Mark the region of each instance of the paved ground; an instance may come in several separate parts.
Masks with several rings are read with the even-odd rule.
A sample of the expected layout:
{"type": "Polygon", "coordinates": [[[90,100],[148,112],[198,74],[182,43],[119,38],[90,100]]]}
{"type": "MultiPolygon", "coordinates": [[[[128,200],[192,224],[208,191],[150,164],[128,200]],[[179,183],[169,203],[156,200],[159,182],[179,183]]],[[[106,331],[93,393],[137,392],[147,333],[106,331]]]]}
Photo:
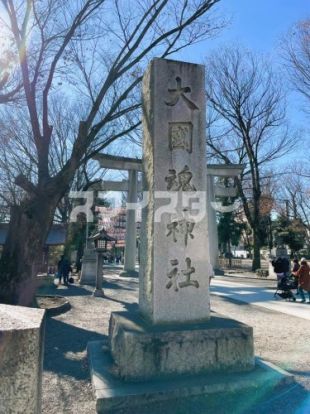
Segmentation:
{"type": "Polygon", "coordinates": [[[305,303],[300,303],[301,299],[297,294],[296,298],[296,302],[290,302],[282,299],[277,296],[274,296],[275,290],[273,283],[273,287],[267,286],[265,282],[264,286],[254,284],[252,280],[247,283],[238,281],[238,283],[232,280],[229,280],[225,279],[217,279],[213,280],[211,290],[212,294],[241,301],[242,302],[248,303],[276,311],[284,313],[288,315],[299,317],[310,320],[310,306],[309,302],[305,303]]]}
{"type": "MultiPolygon", "coordinates": [[[[125,309],[132,311],[137,309],[138,280],[120,278],[110,272],[104,286],[106,296],[104,299],[91,297],[92,288],[75,285],[68,288],[53,289],[58,293],[68,297],[73,308],[67,313],[47,319],[43,385],[43,414],[95,414],[95,406],[89,379],[86,355],[86,345],[88,341],[107,338],[109,314],[113,311],[125,309]]],[[[243,414],[247,413],[266,414],[310,414],[310,340],[309,319],[271,310],[265,306],[249,304],[244,301],[235,301],[247,295],[235,293],[249,289],[253,291],[268,286],[273,282],[257,281],[243,281],[241,285],[227,288],[234,289],[234,294],[230,296],[216,294],[211,296],[211,304],[212,310],[249,324],[254,328],[256,354],[288,370],[296,375],[296,385],[276,391],[272,390],[260,390],[254,395],[240,395],[238,403],[231,401],[219,402],[218,413],[243,414]]],[[[146,411],[135,410],[135,414],[163,413],[163,409],[171,414],[207,413],[206,402],[202,397],[189,400],[176,402],[164,408],[160,405],[148,407],[146,411]]],[[[231,278],[216,279],[213,289],[215,293],[224,288],[225,279],[231,282],[231,278]]],[[[292,303],[282,305],[289,307],[292,303]]]]}

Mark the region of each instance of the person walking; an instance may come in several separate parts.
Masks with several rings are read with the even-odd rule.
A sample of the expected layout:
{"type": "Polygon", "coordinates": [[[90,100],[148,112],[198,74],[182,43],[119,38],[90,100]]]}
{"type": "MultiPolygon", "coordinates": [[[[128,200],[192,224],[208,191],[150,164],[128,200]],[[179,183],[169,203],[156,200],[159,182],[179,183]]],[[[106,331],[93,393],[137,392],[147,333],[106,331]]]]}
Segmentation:
{"type": "Polygon", "coordinates": [[[310,268],[305,258],[302,258],[300,264],[300,268],[295,272],[292,273],[298,278],[298,291],[301,297],[301,302],[304,303],[306,302],[305,295],[305,291],[308,293],[309,301],[308,303],[310,303],[310,268]]]}
{"type": "Polygon", "coordinates": [[[68,280],[70,271],[72,271],[72,269],[69,260],[63,255],[62,255],[60,260],[58,263],[58,270],[59,280],[59,284],[61,284],[61,280],[63,277],[63,281],[64,285],[68,286],[68,280]]]}
{"type": "MultiPolygon", "coordinates": [[[[299,270],[300,266],[299,261],[297,257],[294,257],[293,261],[292,276],[293,280],[292,285],[294,289],[298,289],[298,277],[296,276],[296,272],[299,270]]],[[[298,295],[298,290],[297,293],[298,295]]]]}

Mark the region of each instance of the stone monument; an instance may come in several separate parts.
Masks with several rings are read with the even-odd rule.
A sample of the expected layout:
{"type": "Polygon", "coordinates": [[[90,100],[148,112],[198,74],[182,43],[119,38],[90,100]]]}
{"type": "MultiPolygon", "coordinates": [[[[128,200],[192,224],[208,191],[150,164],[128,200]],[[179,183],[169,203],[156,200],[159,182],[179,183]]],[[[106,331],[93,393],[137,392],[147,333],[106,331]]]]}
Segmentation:
{"type": "MultiPolygon", "coordinates": [[[[210,313],[209,290],[209,280],[212,270],[210,263],[206,200],[205,105],[204,66],[162,59],[154,59],[143,77],[144,189],[148,195],[148,203],[142,214],[139,313],[117,312],[111,314],[108,346],[101,341],[87,344],[93,385],[96,393],[98,412],[103,413],[113,409],[137,405],[158,399],[173,398],[208,392],[212,373],[222,374],[221,383],[213,387],[217,392],[227,390],[230,373],[250,372],[254,367],[253,332],[251,327],[214,313],[210,313]]],[[[234,389],[245,387],[245,379],[240,382],[235,377],[230,380],[234,389]]]]}
{"type": "Polygon", "coordinates": [[[87,244],[83,254],[82,263],[80,282],[78,282],[82,285],[95,285],[96,281],[97,269],[97,255],[95,249],[91,244],[91,243],[87,241],[87,244]]]}
{"type": "Polygon", "coordinates": [[[148,205],[142,212],[140,282],[140,292],[139,305],[143,316],[151,322],[156,324],[160,323],[206,321],[210,316],[209,293],[209,278],[212,272],[210,264],[205,193],[206,189],[205,122],[204,67],[159,59],[154,61],[145,75],[143,84],[144,104],[143,126],[144,130],[144,170],[145,190],[149,196],[148,205]],[[196,221],[191,209],[191,203],[199,199],[201,206],[202,219],[196,221]],[[170,203],[167,209],[167,198],[170,203]]]}
{"type": "Polygon", "coordinates": [[[210,320],[209,279],[213,271],[210,264],[206,199],[205,102],[204,89],[204,66],[157,59],[152,62],[143,78],[144,190],[148,195],[148,203],[142,212],[139,315],[113,313],[110,322],[110,348],[120,376],[124,378],[137,379],[167,376],[177,373],[185,374],[219,370],[225,368],[242,370],[252,368],[254,363],[252,329],[230,322],[228,330],[219,331],[218,320],[214,317],[210,320]],[[222,345],[231,357],[219,361],[222,345]]]}

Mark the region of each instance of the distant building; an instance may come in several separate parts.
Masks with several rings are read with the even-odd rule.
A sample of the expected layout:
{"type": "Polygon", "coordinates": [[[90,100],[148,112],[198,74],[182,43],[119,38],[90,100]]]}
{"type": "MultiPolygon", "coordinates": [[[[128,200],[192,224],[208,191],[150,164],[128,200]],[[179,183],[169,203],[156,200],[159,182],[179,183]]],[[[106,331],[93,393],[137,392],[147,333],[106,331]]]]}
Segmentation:
{"type": "MultiPolygon", "coordinates": [[[[50,230],[42,252],[41,258],[38,254],[38,260],[36,264],[36,268],[38,272],[46,272],[49,266],[48,261],[50,247],[61,246],[65,244],[67,231],[66,226],[59,224],[53,224],[50,230]]],[[[9,224],[7,223],[0,223],[0,252],[2,251],[2,247],[5,243],[8,232],[9,224]]]]}
{"type": "MultiPolygon", "coordinates": [[[[126,225],[126,208],[120,207],[121,208],[105,207],[97,207],[96,209],[99,213],[99,225],[102,225],[109,235],[114,238],[117,242],[111,242],[108,246],[109,249],[115,248],[117,253],[122,253],[125,247],[126,225]]],[[[141,220],[141,215],[139,211],[137,213],[137,237],[138,239],[140,234],[141,220]]]]}

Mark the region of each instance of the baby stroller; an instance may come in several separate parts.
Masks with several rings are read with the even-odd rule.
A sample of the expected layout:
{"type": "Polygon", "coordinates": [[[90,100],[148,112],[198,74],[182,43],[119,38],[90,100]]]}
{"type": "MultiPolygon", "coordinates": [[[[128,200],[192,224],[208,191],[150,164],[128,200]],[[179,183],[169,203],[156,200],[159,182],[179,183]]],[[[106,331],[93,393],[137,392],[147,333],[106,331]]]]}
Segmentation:
{"type": "Polygon", "coordinates": [[[293,289],[297,289],[297,283],[295,279],[289,276],[284,276],[280,278],[279,277],[277,284],[277,288],[274,294],[274,298],[278,296],[283,299],[287,299],[290,301],[296,301],[296,299],[292,291],[293,289]]]}

